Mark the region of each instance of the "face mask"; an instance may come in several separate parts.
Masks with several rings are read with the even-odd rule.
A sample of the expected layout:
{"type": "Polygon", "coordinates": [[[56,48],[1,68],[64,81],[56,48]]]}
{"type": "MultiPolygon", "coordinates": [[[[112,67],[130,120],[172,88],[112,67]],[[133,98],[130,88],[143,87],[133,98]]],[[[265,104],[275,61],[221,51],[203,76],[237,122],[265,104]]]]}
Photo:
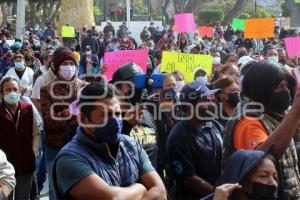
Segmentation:
{"type": "Polygon", "coordinates": [[[174,100],[176,99],[177,91],[175,88],[171,88],[169,89],[163,90],[162,94],[164,98],[164,99],[169,100],[174,100]]]}
{"type": "Polygon", "coordinates": [[[212,48],[216,48],[216,45],[212,45],[212,48]]]}
{"type": "Polygon", "coordinates": [[[194,39],[197,40],[199,39],[199,36],[194,36],[194,39]]]}
{"type": "Polygon", "coordinates": [[[64,79],[68,81],[70,81],[74,76],[76,72],[75,66],[73,65],[74,66],[70,65],[61,65],[59,71],[59,75],[64,79]]]}
{"type": "Polygon", "coordinates": [[[213,105],[209,105],[209,106],[206,107],[208,108],[199,108],[199,109],[198,113],[199,111],[200,120],[203,121],[207,121],[215,119],[216,117],[214,116],[215,112],[215,107],[213,105]]]}
{"type": "Polygon", "coordinates": [[[245,52],[241,52],[239,53],[238,54],[239,58],[240,58],[247,55],[247,53],[245,52]]]}
{"type": "Polygon", "coordinates": [[[87,51],[86,54],[88,56],[89,56],[93,53],[91,51],[87,51]]]}
{"type": "Polygon", "coordinates": [[[18,69],[23,69],[24,67],[24,62],[15,62],[15,68],[18,69]]]}
{"type": "Polygon", "coordinates": [[[292,102],[292,100],[289,91],[286,90],[281,92],[275,93],[273,94],[271,99],[273,100],[269,103],[269,109],[278,113],[282,114],[291,106],[292,102]]]}
{"type": "Polygon", "coordinates": [[[207,84],[208,81],[207,76],[203,77],[199,76],[201,77],[197,77],[196,80],[197,81],[201,83],[202,84],[207,84]]]}
{"type": "Polygon", "coordinates": [[[102,39],[98,40],[102,43],[104,40],[105,39],[102,39]]]}
{"type": "Polygon", "coordinates": [[[279,59],[279,63],[283,64],[284,66],[286,62],[286,59],[279,59]]]}
{"type": "Polygon", "coordinates": [[[218,47],[215,49],[219,52],[222,51],[223,48],[222,47],[218,47]]]}
{"type": "Polygon", "coordinates": [[[166,35],[164,35],[163,38],[166,39],[169,37],[166,35]]]}
{"type": "Polygon", "coordinates": [[[176,87],[177,91],[179,91],[180,92],[185,85],[185,82],[183,81],[176,81],[176,87]]]}
{"type": "Polygon", "coordinates": [[[269,62],[270,61],[277,62],[278,64],[278,56],[270,56],[272,57],[268,57],[269,62]]]}
{"type": "Polygon", "coordinates": [[[122,119],[117,118],[113,118],[109,120],[108,120],[105,126],[101,127],[97,127],[95,130],[95,134],[98,141],[101,142],[105,142],[110,144],[114,144],[118,142],[120,140],[120,136],[122,131],[123,123],[122,119]]]}
{"type": "Polygon", "coordinates": [[[123,38],[124,43],[125,42],[128,41],[128,38],[123,38]]]}
{"type": "Polygon", "coordinates": [[[250,200],[272,200],[277,199],[278,194],[277,190],[278,191],[277,187],[269,185],[253,182],[252,194],[248,194],[247,196],[248,196],[250,200]]]}
{"type": "Polygon", "coordinates": [[[232,107],[236,107],[240,101],[240,95],[237,91],[236,93],[229,93],[228,95],[229,99],[227,101],[232,107]]]}
{"type": "Polygon", "coordinates": [[[20,93],[12,92],[10,92],[10,93],[4,96],[4,101],[9,104],[11,105],[15,105],[19,102],[21,95],[20,93]]]}

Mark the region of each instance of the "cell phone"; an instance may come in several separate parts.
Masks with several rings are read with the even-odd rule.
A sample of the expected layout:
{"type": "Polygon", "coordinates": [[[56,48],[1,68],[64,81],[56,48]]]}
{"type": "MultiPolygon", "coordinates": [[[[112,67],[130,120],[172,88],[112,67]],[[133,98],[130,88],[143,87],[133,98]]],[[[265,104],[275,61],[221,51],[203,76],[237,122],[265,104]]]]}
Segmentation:
{"type": "MultiPolygon", "coordinates": [[[[149,75],[145,74],[138,74],[136,75],[135,76],[135,87],[139,89],[142,89],[147,88],[147,79],[149,75]]],[[[155,73],[157,74],[153,74],[148,78],[153,80],[152,87],[154,89],[158,89],[163,87],[163,83],[164,75],[160,73],[155,73]]]]}

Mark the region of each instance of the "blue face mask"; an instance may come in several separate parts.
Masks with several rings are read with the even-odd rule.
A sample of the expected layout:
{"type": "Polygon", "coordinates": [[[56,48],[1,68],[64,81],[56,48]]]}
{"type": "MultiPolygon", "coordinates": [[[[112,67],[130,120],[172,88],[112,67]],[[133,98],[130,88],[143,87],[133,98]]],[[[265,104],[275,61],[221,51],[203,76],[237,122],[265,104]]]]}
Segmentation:
{"type": "Polygon", "coordinates": [[[24,67],[24,62],[15,62],[15,68],[18,69],[23,69],[24,67]]]}
{"type": "Polygon", "coordinates": [[[177,91],[175,88],[169,88],[171,89],[167,89],[163,90],[162,94],[164,98],[164,99],[169,100],[174,100],[176,99],[177,91]]]}
{"type": "Polygon", "coordinates": [[[118,142],[119,142],[121,133],[122,131],[123,123],[122,119],[117,118],[113,118],[108,120],[105,126],[99,127],[96,128],[95,131],[96,136],[98,141],[101,142],[105,142],[109,144],[114,144],[118,142]]]}
{"type": "Polygon", "coordinates": [[[207,76],[201,77],[203,76],[200,76],[196,78],[196,81],[200,82],[202,84],[207,84],[208,80],[207,76]]]}
{"type": "Polygon", "coordinates": [[[220,46],[219,46],[215,49],[219,52],[223,50],[224,49],[220,46]]]}
{"type": "Polygon", "coordinates": [[[21,95],[20,93],[12,92],[10,92],[10,93],[4,96],[4,101],[9,104],[11,105],[15,105],[19,102],[21,95]]]}

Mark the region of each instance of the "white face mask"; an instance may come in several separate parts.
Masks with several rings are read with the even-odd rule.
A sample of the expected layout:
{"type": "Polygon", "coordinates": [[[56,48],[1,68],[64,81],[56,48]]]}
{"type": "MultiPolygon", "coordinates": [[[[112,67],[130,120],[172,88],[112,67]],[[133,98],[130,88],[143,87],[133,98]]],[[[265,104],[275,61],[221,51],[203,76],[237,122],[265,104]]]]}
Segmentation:
{"type": "Polygon", "coordinates": [[[75,65],[61,65],[58,72],[60,76],[64,79],[68,81],[72,80],[72,79],[74,76],[76,72],[76,68],[75,65]]]}
{"type": "Polygon", "coordinates": [[[92,51],[86,51],[86,55],[88,56],[92,55],[92,51]]]}
{"type": "Polygon", "coordinates": [[[279,58],[278,60],[278,56],[270,56],[272,57],[268,57],[269,62],[270,61],[277,62],[278,64],[279,58]]]}
{"type": "Polygon", "coordinates": [[[179,93],[185,85],[185,83],[182,79],[182,81],[176,81],[176,88],[179,93]]]}

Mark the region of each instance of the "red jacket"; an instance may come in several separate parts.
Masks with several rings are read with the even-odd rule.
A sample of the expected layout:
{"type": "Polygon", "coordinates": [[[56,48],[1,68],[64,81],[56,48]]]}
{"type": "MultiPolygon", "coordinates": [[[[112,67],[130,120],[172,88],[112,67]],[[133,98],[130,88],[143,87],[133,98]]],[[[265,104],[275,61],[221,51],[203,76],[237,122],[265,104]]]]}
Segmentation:
{"type": "Polygon", "coordinates": [[[20,112],[17,127],[15,125],[12,121],[9,116],[10,116],[4,105],[3,101],[0,105],[0,128],[1,126],[0,134],[0,148],[4,151],[7,156],[8,161],[12,163],[14,167],[16,172],[16,176],[21,175],[25,175],[33,173],[35,169],[35,156],[33,150],[33,112],[32,107],[30,104],[22,102],[20,104],[20,112]]]}

